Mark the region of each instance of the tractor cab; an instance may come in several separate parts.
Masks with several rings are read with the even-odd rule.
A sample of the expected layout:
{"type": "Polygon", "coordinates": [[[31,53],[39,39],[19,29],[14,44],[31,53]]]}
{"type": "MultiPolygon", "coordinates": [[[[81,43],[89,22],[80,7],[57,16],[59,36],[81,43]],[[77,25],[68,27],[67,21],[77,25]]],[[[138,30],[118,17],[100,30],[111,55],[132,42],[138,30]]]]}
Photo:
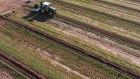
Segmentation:
{"type": "Polygon", "coordinates": [[[52,4],[48,2],[44,2],[40,4],[42,4],[42,6],[48,6],[48,7],[52,5],[52,4]]]}
{"type": "Polygon", "coordinates": [[[56,9],[52,7],[52,4],[48,2],[42,2],[39,4],[35,4],[34,9],[33,7],[33,11],[39,13],[37,12],[51,16],[54,16],[56,13],[56,9]]]}

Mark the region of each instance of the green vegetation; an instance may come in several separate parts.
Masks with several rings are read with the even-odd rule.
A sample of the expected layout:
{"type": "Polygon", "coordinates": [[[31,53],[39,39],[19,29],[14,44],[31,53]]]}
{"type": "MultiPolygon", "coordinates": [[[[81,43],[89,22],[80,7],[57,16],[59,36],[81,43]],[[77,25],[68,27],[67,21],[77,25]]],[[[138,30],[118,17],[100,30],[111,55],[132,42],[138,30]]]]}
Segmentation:
{"type": "Polygon", "coordinates": [[[1,27],[0,32],[0,37],[2,37],[0,43],[0,50],[2,50],[11,55],[15,57],[20,61],[35,69],[37,72],[41,73],[45,76],[49,77],[51,79],[79,79],[79,77],[78,77],[72,73],[67,71],[64,69],[58,66],[54,66],[51,62],[47,60],[47,57],[42,56],[41,52],[37,51],[38,47],[39,48],[42,50],[44,50],[50,54],[53,58],[57,57],[61,59],[57,60],[58,62],[62,63],[71,68],[89,77],[94,78],[99,78],[116,79],[116,78],[125,79],[130,78],[124,74],[120,73],[119,72],[102,64],[96,61],[91,60],[83,56],[78,54],[74,51],[72,50],[57,44],[57,43],[50,41],[44,38],[20,28],[12,24],[7,23],[7,25],[2,29],[1,27]]]}
{"type": "MultiPolygon", "coordinates": [[[[65,65],[71,68],[72,70],[80,72],[82,74],[87,76],[91,78],[98,78],[117,79],[115,78],[125,79],[130,78],[124,74],[123,74],[96,61],[94,61],[81,55],[77,54],[77,52],[71,49],[65,47],[57,43],[50,40],[48,40],[42,37],[20,28],[12,24],[8,23],[3,29],[0,29],[1,32],[0,35],[2,38],[0,42],[0,50],[2,50],[15,57],[19,60],[33,68],[38,72],[52,79],[69,79],[73,78],[80,79],[80,77],[71,72],[66,70],[66,69],[61,67],[57,65],[51,64],[53,63],[46,58],[50,57],[56,60],[60,63],[65,65]],[[44,56],[46,53],[50,55],[44,56]]],[[[125,22],[120,21],[116,19],[88,11],[66,5],[63,4],[62,6],[58,6],[59,13],[72,18],[92,25],[95,25],[96,27],[103,28],[110,31],[121,35],[121,34],[130,38],[135,38],[133,39],[139,40],[140,36],[129,32],[132,31],[136,31],[138,34],[140,29],[137,25],[135,25],[125,22]],[[123,28],[123,29],[130,24],[125,30],[127,30],[128,31],[123,31],[119,29],[115,29],[118,28],[123,28]],[[111,23],[106,21],[110,21],[110,19],[113,20],[111,23]],[[90,14],[88,15],[87,16],[87,11],[90,14]],[[61,8],[64,7],[65,6],[65,8],[61,8]]],[[[129,68],[139,73],[140,73],[140,67],[137,66],[124,59],[119,56],[115,56],[112,54],[103,50],[99,47],[95,45],[91,44],[80,39],[80,38],[65,34],[59,30],[56,29],[44,23],[33,21],[34,22],[29,22],[25,19],[21,18],[24,16],[21,14],[15,14],[10,17],[14,19],[31,26],[31,27],[58,38],[70,43],[76,46],[78,46],[94,54],[98,55],[115,63],[121,64],[122,65],[127,68],[129,68]]],[[[52,1],[54,0],[50,0],[48,1],[52,1]]]]}
{"type": "Polygon", "coordinates": [[[113,32],[117,34],[131,38],[136,40],[140,40],[139,32],[140,30],[139,26],[137,25],[126,22],[124,22],[120,20],[110,17],[100,14],[96,13],[97,12],[92,12],[78,8],[63,4],[60,5],[64,6],[66,7],[62,8],[64,7],[58,6],[61,7],[61,8],[58,9],[58,13],[63,15],[74,19],[80,21],[84,22],[97,27],[100,28],[105,29],[105,30],[113,32]],[[87,14],[88,12],[88,16],[87,14]],[[73,8],[75,9],[72,9],[73,8]]]}
{"type": "MultiPolygon", "coordinates": [[[[69,79],[74,78],[79,79],[81,78],[75,75],[70,72],[68,72],[64,69],[60,68],[62,67],[56,66],[55,66],[50,62],[40,55],[41,52],[38,52],[34,49],[28,46],[30,44],[29,42],[32,42],[34,38],[27,36],[29,37],[27,37],[22,35],[23,37],[23,39],[20,38],[20,34],[19,34],[15,32],[13,31],[15,30],[9,30],[1,29],[1,32],[4,32],[2,33],[0,33],[1,40],[0,43],[0,50],[1,50],[9,54],[14,57],[18,60],[33,68],[38,72],[42,74],[50,79],[69,79]],[[23,42],[27,40],[26,39],[29,40],[28,43],[26,42],[26,44],[23,42]],[[10,36],[9,33],[13,33],[11,34],[15,36],[10,36]],[[31,39],[29,38],[33,38],[31,39]],[[6,32],[8,33],[5,33],[6,32]],[[17,36],[19,37],[16,37],[17,36]]],[[[25,33],[24,35],[28,34],[29,33],[29,35],[33,35],[33,36],[39,39],[38,36],[34,36],[34,34],[32,34],[28,32],[24,31],[25,33]]],[[[7,25],[12,27],[8,28],[11,29],[13,28],[13,25],[7,25]]],[[[18,27],[17,30],[19,30],[18,27]]],[[[20,30],[22,30],[21,28],[20,30]]]]}
{"type": "MultiPolygon", "coordinates": [[[[107,13],[114,16],[121,17],[121,18],[125,18],[125,19],[131,20],[136,22],[139,22],[140,19],[138,18],[138,16],[133,16],[134,14],[133,15],[129,15],[129,14],[125,13],[125,16],[124,13],[121,13],[119,11],[113,10],[115,7],[113,6],[113,9],[111,8],[110,7],[112,7],[111,5],[110,7],[107,7],[107,5],[106,4],[102,4],[97,1],[93,1],[91,2],[92,5],[90,5],[79,1],[75,1],[75,0],[62,0],[66,2],[68,2],[73,4],[80,5],[80,6],[83,6],[86,7],[96,11],[99,11],[104,13],[107,13]],[[97,3],[97,4],[96,3],[97,3]],[[100,5],[101,4],[101,5],[100,5]],[[106,6],[105,6],[106,5],[106,6]],[[101,6],[102,6],[102,7],[101,6]],[[104,6],[104,7],[103,6],[104,6]],[[109,8],[110,8],[110,9],[109,8]]],[[[139,13],[137,12],[139,14],[139,13]]],[[[136,12],[135,12],[136,13],[136,12]]]]}
{"type": "MultiPolygon", "coordinates": [[[[57,5],[61,4],[61,6],[60,6],[56,6],[60,8],[58,8],[58,13],[63,15],[74,19],[80,21],[90,24],[96,27],[101,28],[105,30],[110,31],[117,34],[130,38],[135,40],[139,40],[140,38],[139,34],[140,29],[138,25],[133,24],[119,20],[111,17],[96,13],[97,12],[93,12],[82,9],[68,5],[61,3],[60,3],[57,5]],[[62,6],[66,6],[64,7],[60,7],[62,6]],[[87,14],[88,12],[88,16],[87,14]]],[[[118,40],[114,39],[117,43],[128,46],[129,47],[136,48],[134,49],[138,49],[140,48],[134,45],[131,45],[125,42],[118,40]]],[[[133,54],[132,52],[131,54],[133,54]]]]}
{"type": "Polygon", "coordinates": [[[84,41],[76,37],[68,35],[65,34],[60,31],[57,30],[53,28],[50,28],[52,27],[45,24],[37,22],[33,22],[33,23],[28,22],[24,19],[19,19],[21,18],[17,17],[18,15],[15,16],[13,16],[13,19],[16,18],[16,20],[20,21],[20,22],[28,24],[26,25],[30,25],[30,26],[39,30],[48,34],[56,37],[61,39],[74,45],[82,48],[93,53],[94,54],[96,54],[103,57],[104,58],[108,59],[114,62],[122,65],[126,67],[136,71],[140,71],[140,69],[138,66],[128,63],[130,62],[118,56],[114,56],[114,54],[109,53],[103,50],[97,46],[95,45],[91,45],[91,44],[84,41]]]}
{"type": "MultiPolygon", "coordinates": [[[[63,4],[64,3],[59,3],[58,5],[62,4],[60,5],[62,6],[56,6],[60,8],[56,8],[58,9],[58,13],[63,15],[74,19],[80,21],[90,24],[99,28],[101,28],[115,33],[120,35],[125,36],[132,39],[139,40],[140,38],[139,34],[140,29],[138,25],[133,24],[119,20],[111,17],[105,16],[101,14],[95,13],[97,12],[92,12],[82,9],[67,5],[63,4]],[[88,12],[88,16],[87,14],[88,12]],[[64,6],[66,7],[63,7],[64,6]]],[[[128,46],[129,47],[136,48],[134,49],[138,49],[140,48],[134,45],[131,45],[125,42],[118,40],[114,39],[117,43],[128,46]]],[[[130,54],[135,54],[133,53],[132,53],[130,54]]]]}
{"type": "Polygon", "coordinates": [[[139,6],[138,6],[139,4],[140,3],[135,0],[131,0],[127,1],[129,0],[125,1],[127,0],[123,1],[111,0],[103,0],[107,2],[108,2],[119,5],[127,7],[138,10],[140,10],[139,6]],[[133,3],[132,4],[132,2],[133,2],[133,3]],[[134,6],[134,4],[135,4],[135,5],[134,6]]]}
{"type": "Polygon", "coordinates": [[[0,70],[5,71],[9,74],[11,75],[9,76],[11,76],[15,79],[29,79],[17,71],[7,64],[0,60],[0,70]]]}
{"type": "MultiPolygon", "coordinates": [[[[89,6],[93,6],[94,9],[95,6],[102,9],[99,10],[103,9],[101,10],[105,11],[103,10],[111,12],[114,14],[119,14],[124,16],[121,17],[126,16],[128,16],[132,18],[133,19],[139,19],[138,16],[139,16],[139,12],[128,9],[121,7],[111,4],[106,4],[109,3],[112,3],[112,1],[105,1],[91,0],[85,0],[87,1],[83,0],[85,1],[81,0],[76,0],[76,1],[80,2],[85,3],[89,6]],[[107,3],[103,3],[106,2],[107,2],[107,3]],[[123,15],[124,14],[126,15],[123,15]]],[[[123,5],[124,7],[126,6],[124,5],[123,5]]],[[[63,0],[66,1],[68,0],[63,0]]],[[[74,0],[70,0],[73,1],[74,1],[74,0]]],[[[120,2],[122,1],[117,1],[120,2]]],[[[116,4],[115,2],[114,4],[116,4]]],[[[124,0],[124,2],[125,2],[125,1],[124,0]]]]}

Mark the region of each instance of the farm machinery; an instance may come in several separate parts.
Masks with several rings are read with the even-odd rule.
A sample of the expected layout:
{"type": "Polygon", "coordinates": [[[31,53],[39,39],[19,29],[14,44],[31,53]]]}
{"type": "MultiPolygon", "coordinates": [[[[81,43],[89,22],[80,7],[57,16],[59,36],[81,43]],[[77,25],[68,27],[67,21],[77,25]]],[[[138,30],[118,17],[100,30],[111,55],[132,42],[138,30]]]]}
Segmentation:
{"type": "Polygon", "coordinates": [[[33,10],[34,12],[43,14],[51,16],[54,16],[56,13],[56,9],[52,7],[52,4],[48,2],[40,2],[40,4],[35,4],[33,10]]]}

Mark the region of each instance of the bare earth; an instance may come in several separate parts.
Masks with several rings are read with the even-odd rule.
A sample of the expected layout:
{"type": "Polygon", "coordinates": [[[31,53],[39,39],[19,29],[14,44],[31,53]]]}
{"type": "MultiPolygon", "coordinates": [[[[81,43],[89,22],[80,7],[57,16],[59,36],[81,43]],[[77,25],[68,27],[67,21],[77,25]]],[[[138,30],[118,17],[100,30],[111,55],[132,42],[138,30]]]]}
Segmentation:
{"type": "Polygon", "coordinates": [[[16,8],[16,6],[20,5],[20,4],[25,2],[27,0],[0,0],[0,14],[2,14],[11,10],[15,8],[16,8]]]}

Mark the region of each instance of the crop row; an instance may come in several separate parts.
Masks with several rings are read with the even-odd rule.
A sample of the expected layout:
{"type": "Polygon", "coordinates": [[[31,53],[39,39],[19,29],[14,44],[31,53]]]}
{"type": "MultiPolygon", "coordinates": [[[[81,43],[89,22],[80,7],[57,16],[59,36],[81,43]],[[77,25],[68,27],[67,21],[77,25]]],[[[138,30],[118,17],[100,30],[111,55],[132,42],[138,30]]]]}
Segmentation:
{"type": "Polygon", "coordinates": [[[61,6],[65,6],[65,8],[62,7],[62,9],[58,9],[58,13],[65,16],[70,17],[83,22],[90,24],[103,29],[114,32],[117,34],[129,37],[130,38],[136,39],[139,40],[139,26],[134,24],[131,24],[131,23],[119,20],[118,19],[107,16],[93,12],[88,11],[87,10],[83,10],[83,9],[71,6],[69,6],[64,4],[61,6]],[[86,15],[87,11],[88,12],[89,15],[86,15]],[[71,8],[68,8],[69,7],[71,8]]]}
{"type": "Polygon", "coordinates": [[[101,0],[96,0],[98,1],[95,1],[91,4],[99,7],[103,7],[100,9],[105,8],[103,9],[111,12],[114,14],[116,13],[117,14],[121,15],[132,18],[133,19],[140,19],[138,17],[140,16],[139,11],[136,11],[132,9],[127,8],[123,6],[118,5],[107,2],[105,2],[101,0]]]}
{"type": "MultiPolygon", "coordinates": [[[[67,69],[64,68],[60,66],[56,63],[53,63],[50,59],[52,58],[48,56],[47,57],[46,53],[49,52],[49,54],[57,52],[59,55],[59,52],[63,52],[68,53],[69,51],[67,50],[66,52],[64,48],[62,50],[61,46],[58,45],[47,40],[45,41],[41,41],[45,39],[41,37],[27,31],[14,25],[10,23],[7,23],[5,27],[0,30],[0,37],[2,37],[0,43],[0,50],[2,50],[6,53],[15,58],[19,61],[23,63],[29,67],[33,69],[38,73],[48,78],[49,79],[59,79],[59,78],[63,79],[68,78],[80,79],[82,78],[74,74],[70,71],[68,73],[67,69]],[[44,52],[46,48],[47,50],[48,51],[44,52]],[[52,46],[54,47],[51,47],[52,46]],[[55,47],[56,46],[58,47],[55,47]]],[[[66,56],[68,55],[66,54],[65,54],[66,56]]],[[[55,60],[54,58],[53,61],[55,60]]],[[[63,61],[64,62],[67,60],[63,61]]],[[[71,56],[70,54],[69,56],[71,56]]]]}
{"type": "MultiPolygon", "coordinates": [[[[114,3],[103,0],[97,0],[97,1],[108,4],[120,7],[120,8],[124,8],[128,10],[133,10],[131,11],[139,12],[140,10],[133,8],[127,7],[127,6],[114,3]]],[[[130,2],[130,3],[127,4],[130,4],[135,5],[132,3],[134,2],[130,2]]],[[[126,3],[128,2],[124,2],[127,0],[123,1],[122,2],[122,3],[126,3]]],[[[120,2],[122,1],[118,1],[120,2]]]]}
{"type": "Polygon", "coordinates": [[[23,64],[19,62],[10,56],[1,51],[0,52],[0,56],[1,60],[3,60],[7,63],[11,65],[22,73],[30,78],[37,78],[42,79],[46,79],[46,78],[39,74],[37,72],[23,64]]]}
{"type": "Polygon", "coordinates": [[[106,2],[107,2],[118,5],[131,9],[135,10],[136,11],[140,11],[139,6],[139,1],[137,0],[102,0],[106,2]]]}
{"type": "Polygon", "coordinates": [[[125,17],[129,17],[131,19],[135,19],[139,20],[138,16],[139,17],[140,16],[139,11],[136,11],[132,9],[124,7],[125,6],[122,6],[111,3],[101,0],[92,0],[94,1],[90,1],[88,4],[87,2],[87,6],[92,6],[92,8],[97,8],[103,11],[110,12],[112,13],[110,14],[120,15],[125,18],[125,17]]]}
{"type": "MultiPolygon", "coordinates": [[[[65,5],[63,4],[62,3],[61,9],[58,9],[58,13],[62,15],[70,17],[83,22],[87,23],[100,28],[113,32],[120,35],[125,36],[129,38],[136,39],[134,40],[139,40],[139,26],[134,24],[132,24],[128,22],[126,22],[113,18],[100,14],[96,13],[97,12],[92,12],[91,14],[91,12],[82,10],[75,7],[70,6],[71,8],[70,8],[69,9],[67,7],[70,7],[65,5]],[[87,13],[89,13],[89,15],[85,15],[85,13],[89,12],[87,13]],[[86,18],[84,18],[80,16],[84,16],[86,18]],[[88,18],[92,20],[85,19],[88,18]],[[65,6],[65,7],[64,9],[63,6],[65,6]],[[66,9],[67,9],[68,9],[67,11],[66,9]],[[72,11],[71,9],[72,8],[72,11]],[[100,22],[97,22],[98,21],[100,22]]],[[[59,7],[61,6],[56,6],[59,7]]]]}
{"type": "Polygon", "coordinates": [[[126,42],[137,46],[140,47],[140,42],[138,41],[136,41],[132,39],[125,37],[122,36],[108,31],[98,28],[96,28],[96,27],[82,22],[72,19],[71,18],[60,15],[55,16],[58,18],[60,18],[64,20],[68,21],[77,25],[85,27],[89,29],[91,29],[106,35],[117,39],[120,40],[125,41],[126,42]]]}
{"type": "Polygon", "coordinates": [[[78,51],[82,54],[88,57],[92,58],[105,64],[112,67],[120,70],[125,73],[127,73],[132,76],[139,77],[135,75],[137,74],[133,74],[136,72],[130,71],[126,71],[129,69],[124,69],[123,67],[118,64],[116,64],[112,62],[109,60],[104,59],[101,57],[95,54],[93,55],[89,52],[83,49],[73,45],[69,43],[63,41],[55,37],[51,36],[47,34],[42,33],[42,32],[32,28],[29,27],[31,26],[27,26],[19,23],[15,21],[12,22],[19,26],[23,26],[23,28],[27,29],[33,32],[45,37],[52,40],[57,42],[70,48],[76,51],[78,51]],[[134,73],[131,73],[132,72],[134,73]]]}
{"type": "Polygon", "coordinates": [[[118,15],[114,15],[113,13],[110,13],[103,11],[100,10],[87,5],[88,4],[80,3],[76,3],[71,1],[67,2],[66,1],[56,0],[58,2],[62,3],[73,6],[85,9],[86,10],[87,10],[101,14],[115,18],[128,22],[135,24],[140,25],[140,23],[137,21],[129,19],[129,17],[122,18],[122,17],[118,15]]]}
{"type": "MultiPolygon", "coordinates": [[[[110,29],[110,31],[120,35],[124,35],[124,36],[126,35],[127,36],[127,34],[131,35],[131,32],[128,31],[128,33],[126,34],[125,35],[124,34],[125,32],[120,32],[120,33],[117,33],[115,30],[117,29],[114,29],[114,31],[113,30],[114,27],[116,27],[113,25],[113,27],[111,27],[111,25],[109,26],[107,25],[106,27],[105,24],[103,25],[103,24],[101,24],[97,26],[94,24],[95,23],[93,19],[93,23],[92,20],[90,20],[88,21],[88,20],[86,21],[86,19],[82,18],[80,19],[80,17],[78,17],[75,14],[72,15],[72,13],[69,13],[68,12],[64,14],[64,12],[61,12],[58,14],[63,15],[74,19],[77,20],[79,19],[79,21],[85,22],[85,23],[87,23],[96,27],[98,27],[107,30],[107,29],[110,29]],[[74,16],[72,17],[72,16],[74,16]],[[70,15],[70,16],[69,16],[70,15]],[[121,33],[121,34],[120,34],[121,33]]],[[[97,20],[103,21],[102,22],[105,21],[105,19],[104,18],[107,18],[105,17],[103,18],[102,16],[99,16],[97,15],[97,20]],[[101,17],[101,18],[100,18],[101,17]]],[[[81,14],[81,17],[82,15],[86,16],[86,15],[84,15],[84,13],[83,14],[81,14],[82,12],[80,13],[76,11],[76,13],[78,13],[81,14]]],[[[115,24],[117,24],[116,26],[119,25],[116,22],[115,24]]],[[[130,27],[126,29],[130,29],[130,27]]],[[[135,28],[133,27],[131,28],[132,31],[132,28],[135,28]]],[[[106,21],[109,21],[106,19],[106,21]]],[[[136,36],[134,36],[134,39],[136,36]]],[[[76,9],[77,10],[77,9],[76,9]]],[[[75,12],[74,12],[75,13],[75,12]]],[[[92,13],[91,13],[92,14],[92,13]]],[[[88,16],[87,16],[88,17],[88,16]]],[[[95,18],[94,18],[95,19],[95,18]]],[[[109,19],[109,18],[108,18],[109,19]]],[[[110,18],[111,19],[111,18],[110,18]]],[[[121,27],[121,26],[120,26],[121,27]]],[[[109,30],[108,30],[109,31],[109,30]]],[[[136,31],[136,30],[135,30],[136,31]]],[[[138,30],[137,30],[138,31],[138,30]]],[[[132,36],[133,37],[133,36],[132,36]]]]}
{"type": "MultiPolygon", "coordinates": [[[[117,73],[118,74],[121,74],[121,76],[118,77],[120,78],[124,77],[122,75],[120,72],[115,72],[117,71],[105,65],[96,61],[97,60],[88,59],[88,58],[83,56],[79,54],[75,51],[69,48],[65,47],[61,46],[63,45],[54,44],[54,42],[50,40],[50,43],[49,45],[47,42],[43,42],[42,44],[44,45],[40,45],[40,39],[44,39],[45,40],[43,37],[38,39],[39,40],[35,42],[34,40],[38,37],[35,37],[35,39],[32,39],[32,36],[28,37],[26,37],[26,35],[31,34],[28,32],[27,34],[25,30],[24,32],[25,34],[24,34],[25,36],[22,36],[15,33],[15,31],[18,31],[21,35],[21,31],[24,30],[20,27],[16,27],[20,29],[15,29],[14,30],[15,26],[7,26],[6,28],[10,29],[9,30],[13,29],[14,34],[15,34],[21,38],[23,38],[18,40],[25,41],[29,40],[31,41],[27,42],[27,48],[25,45],[24,47],[20,44],[23,44],[23,42],[13,43],[14,41],[11,43],[11,41],[5,40],[1,40],[7,42],[7,44],[12,43],[10,44],[14,46],[12,48],[18,47],[17,48],[18,52],[16,52],[12,53],[13,51],[13,50],[11,51],[11,55],[19,59],[20,61],[29,62],[28,65],[34,68],[41,73],[46,74],[48,78],[48,75],[50,79],[62,78],[73,78],[80,79],[74,76],[72,77],[72,74],[70,74],[71,71],[69,72],[61,70],[60,70],[58,66],[55,66],[55,68],[52,66],[46,61],[49,61],[44,59],[43,60],[41,56],[40,58],[40,53],[30,51],[29,49],[30,49],[34,51],[36,50],[28,47],[32,46],[29,44],[33,44],[33,46],[38,47],[38,45],[40,49],[42,48],[47,50],[48,53],[52,55],[53,54],[55,53],[55,57],[57,54],[58,59],[61,54],[62,56],[60,57],[61,61],[60,62],[64,64],[68,63],[67,64],[67,66],[71,66],[70,67],[75,69],[83,74],[84,74],[92,78],[103,78],[105,77],[109,79],[112,78],[116,78],[117,73]],[[49,74],[51,73],[45,72],[47,71],[52,71],[53,73],[49,74]],[[63,77],[59,77],[59,73],[61,76],[63,77]],[[53,75],[51,74],[55,74],[55,76],[53,75]],[[38,63],[38,64],[36,63],[37,61],[38,63]],[[69,75],[69,77],[68,77],[68,73],[69,75]],[[63,51],[66,50],[68,51],[63,51]],[[61,72],[62,71],[63,71],[63,73],[61,72]],[[94,74],[97,73],[99,74],[94,74]],[[47,63],[47,67],[46,65],[47,63]],[[58,71],[59,69],[60,71],[58,71]],[[20,51],[22,52],[19,52],[20,51]]],[[[8,47],[4,48],[1,48],[1,46],[5,46],[4,45],[0,43],[0,49],[4,50],[6,49],[10,50],[9,49],[8,47]]],[[[8,35],[13,37],[14,36],[10,34],[12,33],[10,32],[5,34],[9,34],[8,35]]],[[[5,33],[6,31],[4,30],[3,32],[5,33]]],[[[50,39],[46,39],[47,40],[49,40],[50,39]]],[[[0,36],[2,37],[1,34],[0,36]]],[[[46,59],[48,58],[47,56],[46,59]]],[[[35,35],[34,33],[33,35],[35,35]]],[[[3,38],[5,38],[4,36],[3,38]]],[[[15,40],[15,37],[14,38],[15,40]]],[[[43,57],[44,58],[44,55],[43,57]]]]}
{"type": "MultiPolygon", "coordinates": [[[[50,29],[47,28],[47,30],[45,30],[46,29],[45,26],[40,26],[38,27],[38,26],[36,27],[37,29],[41,29],[41,32],[43,30],[44,32],[48,32],[50,29]],[[40,28],[43,27],[43,29],[40,28]]],[[[62,34],[59,34],[59,33],[55,34],[55,35],[53,34],[56,37],[56,36],[60,38],[60,37],[62,34]]],[[[35,29],[35,25],[40,25],[40,23],[39,24],[37,24],[36,23],[33,25],[35,29]]],[[[66,38],[64,38],[64,34],[62,38],[64,38],[64,39],[61,40],[68,40],[66,38]]],[[[83,47],[82,48],[86,49],[87,50],[88,48],[86,46],[83,47]],[[87,48],[87,49],[86,49],[87,48]]],[[[114,58],[116,58],[116,57],[113,58],[112,61],[114,61],[114,58]]],[[[56,33],[54,30],[53,33],[56,33]]],[[[75,45],[79,45],[79,44],[75,44],[75,45]]],[[[76,42],[79,42],[79,41],[76,41],[76,42]]],[[[81,44],[80,44],[80,47],[81,47],[81,44]]],[[[26,23],[27,24],[27,22],[26,23]]],[[[108,56],[107,57],[108,58],[108,56]]],[[[70,38],[69,39],[70,39],[70,38]]],[[[71,40],[72,41],[72,40],[71,40]]],[[[75,41],[75,40],[74,41],[75,41]]],[[[71,43],[71,42],[70,43],[71,43]]],[[[95,49],[95,48],[94,49],[95,49]]],[[[95,50],[94,50],[95,51],[95,50]]],[[[98,53],[99,54],[99,53],[98,53]]],[[[110,58],[109,59],[110,59],[110,58]]]]}
{"type": "Polygon", "coordinates": [[[26,79],[27,77],[16,70],[6,63],[4,61],[0,60],[0,65],[2,72],[2,73],[6,71],[9,75],[10,73],[10,77],[11,75],[13,78],[20,79],[18,78],[22,79],[26,79]]]}

